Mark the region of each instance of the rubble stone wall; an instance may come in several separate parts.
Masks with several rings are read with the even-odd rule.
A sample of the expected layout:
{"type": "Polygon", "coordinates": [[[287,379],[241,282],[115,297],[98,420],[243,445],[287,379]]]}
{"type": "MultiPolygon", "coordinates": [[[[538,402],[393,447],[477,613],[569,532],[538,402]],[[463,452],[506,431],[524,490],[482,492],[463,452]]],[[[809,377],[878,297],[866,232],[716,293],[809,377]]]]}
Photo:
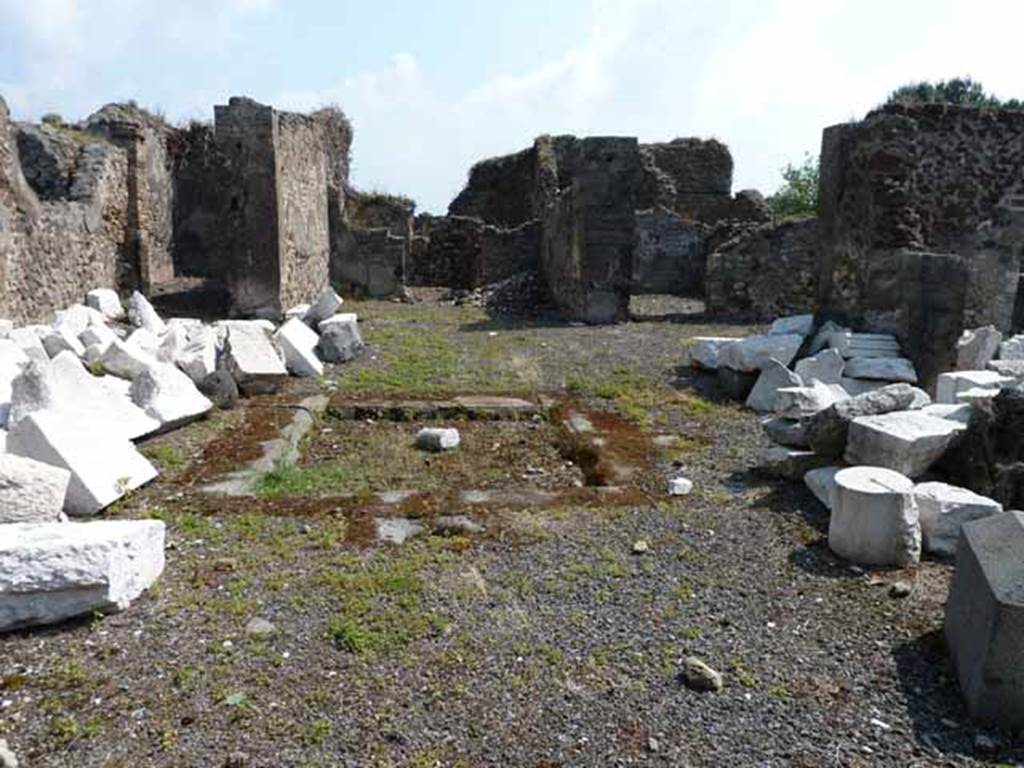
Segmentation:
{"type": "Polygon", "coordinates": [[[128,165],[125,151],[98,137],[69,134],[68,139],[82,144],[74,149],[75,170],[66,177],[66,195],[42,199],[26,180],[22,172],[16,135],[6,104],[0,98],[0,316],[20,322],[44,320],[56,310],[84,300],[85,292],[97,286],[119,286],[135,269],[127,260],[124,240],[128,216],[128,165]]]}
{"type": "Polygon", "coordinates": [[[818,292],[819,304],[824,313],[875,330],[895,331],[925,375],[947,363],[934,358],[932,347],[950,347],[962,328],[991,323],[1007,331],[1013,324],[1024,235],[1024,112],[982,110],[960,106],[930,104],[889,106],[868,115],[863,121],[826,128],[823,136],[819,212],[821,219],[822,254],[818,292]],[[944,295],[921,304],[919,280],[926,278],[944,295]],[[925,342],[923,333],[942,327],[943,339],[925,342]]]}
{"type": "Polygon", "coordinates": [[[346,203],[342,218],[332,228],[331,282],[345,293],[381,297],[398,295],[406,283],[410,249],[412,245],[415,203],[408,198],[374,193],[365,193],[349,188],[346,194],[346,203]]]}
{"type": "Polygon", "coordinates": [[[706,262],[706,256],[702,247],[702,227],[691,221],[687,221],[669,209],[660,207],[654,209],[636,212],[637,244],[633,267],[633,293],[655,293],[699,296],[703,294],[706,262]]]}
{"type": "Polygon", "coordinates": [[[805,313],[812,310],[818,277],[819,248],[818,241],[819,222],[815,217],[736,228],[732,237],[717,245],[707,258],[706,291],[706,310],[713,315],[735,317],[757,322],[769,322],[784,315],[805,313]]]}
{"type": "Polygon", "coordinates": [[[644,144],[640,147],[645,173],[641,186],[642,192],[639,208],[652,208],[660,205],[670,208],[683,217],[691,220],[710,221],[723,217],[725,210],[732,198],[733,161],[728,146],[714,139],[678,138],[668,142],[644,144]]]}

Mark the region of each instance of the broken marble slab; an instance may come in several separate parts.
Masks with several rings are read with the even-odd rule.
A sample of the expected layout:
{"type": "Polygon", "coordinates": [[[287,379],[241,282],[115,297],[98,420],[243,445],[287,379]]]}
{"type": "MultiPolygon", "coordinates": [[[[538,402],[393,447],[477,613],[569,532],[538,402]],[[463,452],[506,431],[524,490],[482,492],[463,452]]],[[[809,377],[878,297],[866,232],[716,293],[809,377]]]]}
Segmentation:
{"type": "Polygon", "coordinates": [[[803,342],[803,337],[796,334],[768,334],[770,335],[751,336],[733,342],[722,347],[719,353],[719,365],[738,371],[753,372],[762,370],[773,358],[786,367],[793,361],[803,342]]]}
{"type": "Polygon", "coordinates": [[[102,351],[119,338],[107,325],[91,325],[78,334],[79,340],[87,350],[91,347],[96,346],[102,351]]]}
{"type": "Polygon", "coordinates": [[[93,422],[97,429],[123,434],[128,439],[135,439],[152,433],[159,425],[134,406],[124,393],[115,393],[101,382],[114,377],[98,377],[91,374],[73,353],[65,350],[52,360],[42,363],[30,361],[12,383],[11,404],[8,423],[12,425],[29,413],[45,410],[61,410],[77,420],[93,422]]]}
{"type": "Polygon", "coordinates": [[[164,568],[165,525],[161,520],[111,520],[80,523],[13,524],[5,526],[0,541],[0,631],[57,623],[78,616],[123,610],[158,579],[164,568]]]}
{"type": "Polygon", "coordinates": [[[93,515],[131,491],[156,478],[157,471],[135,448],[133,444],[118,434],[97,429],[94,420],[77,419],[66,411],[44,410],[28,414],[11,427],[8,434],[8,452],[67,469],[71,474],[63,511],[69,515],[93,515]]]}
{"type": "Polygon", "coordinates": [[[159,422],[161,432],[180,427],[203,416],[213,408],[212,402],[202,395],[188,376],[175,366],[169,363],[159,363],[144,370],[133,379],[129,393],[133,403],[149,417],[159,422]]]}
{"type": "Polygon", "coordinates": [[[970,403],[954,405],[942,404],[933,404],[925,406],[921,409],[922,413],[931,416],[953,420],[965,426],[969,424],[974,410],[970,403]]]}
{"type": "Polygon", "coordinates": [[[882,566],[903,566],[920,561],[921,535],[918,510],[914,498],[912,481],[898,472],[874,466],[856,466],[840,470],[833,478],[835,485],[831,495],[832,503],[828,540],[830,549],[840,557],[859,564],[882,566]]]}
{"type": "Polygon", "coordinates": [[[30,360],[29,356],[14,341],[7,339],[0,339],[0,428],[7,425],[11,405],[12,387],[13,382],[20,374],[24,365],[28,364],[30,360]]]}
{"type": "Polygon", "coordinates": [[[773,446],[763,453],[757,466],[758,471],[768,476],[800,481],[809,471],[833,463],[830,458],[820,456],[812,451],[789,448],[782,446],[773,446]]]}
{"type": "Polygon", "coordinates": [[[312,329],[316,329],[320,323],[335,314],[342,307],[343,299],[329,286],[324,288],[302,318],[305,323],[312,329]]]}
{"type": "Polygon", "coordinates": [[[816,332],[807,350],[810,355],[814,355],[830,346],[830,337],[835,333],[840,333],[845,334],[852,333],[851,329],[840,325],[832,321],[826,321],[816,332]]]}
{"type": "Polygon", "coordinates": [[[746,399],[746,406],[752,410],[764,413],[775,411],[778,390],[785,387],[799,387],[804,385],[801,377],[791,371],[777,360],[773,358],[764,366],[753,388],[746,399]]]}
{"type": "Polygon", "coordinates": [[[838,457],[842,456],[846,447],[850,423],[857,418],[903,410],[911,410],[920,395],[928,396],[910,384],[901,383],[888,385],[873,391],[837,402],[813,415],[805,420],[807,438],[812,449],[823,455],[838,457]]]}
{"type": "Polygon", "coordinates": [[[999,347],[999,359],[1005,361],[1020,360],[1024,360],[1024,335],[1015,335],[1001,343],[999,347]]]}
{"type": "Polygon", "coordinates": [[[280,354],[264,327],[255,323],[234,323],[227,326],[224,351],[227,368],[237,383],[240,391],[246,395],[274,393],[281,387],[287,378],[288,373],[280,354]]]}
{"type": "Polygon", "coordinates": [[[309,312],[311,305],[307,303],[296,305],[286,310],[284,314],[284,317],[286,321],[294,318],[303,319],[305,315],[309,312]]]}
{"type": "Polygon", "coordinates": [[[994,371],[1006,377],[1014,379],[1015,383],[1019,386],[1024,380],[1024,359],[1020,360],[994,360],[989,362],[987,366],[987,370],[994,371]]]}
{"type": "Polygon", "coordinates": [[[282,351],[288,371],[297,376],[304,377],[321,376],[324,371],[323,364],[318,357],[316,351],[321,337],[302,320],[293,318],[286,322],[275,332],[274,339],[282,351]]]}
{"type": "Polygon", "coordinates": [[[956,366],[957,370],[977,370],[984,369],[994,358],[997,353],[1003,337],[1001,332],[992,325],[982,327],[971,330],[964,330],[956,345],[957,359],[956,366]]]}
{"type": "Polygon", "coordinates": [[[966,489],[941,482],[927,482],[916,485],[913,491],[919,511],[923,547],[926,552],[945,557],[955,557],[963,523],[1001,513],[1004,509],[999,502],[966,489]]]}
{"type": "Polygon", "coordinates": [[[800,420],[773,417],[762,420],[762,427],[769,438],[777,444],[789,447],[805,449],[809,447],[806,423],[800,420]]]}
{"type": "Polygon", "coordinates": [[[852,398],[872,391],[875,391],[890,384],[890,382],[848,378],[844,376],[840,381],[840,385],[849,393],[852,398]]]}
{"type": "Polygon", "coordinates": [[[0,524],[17,523],[35,523],[58,522],[64,519],[63,511],[64,501],[71,475],[67,470],[24,457],[0,452],[0,524]]]}
{"type": "Polygon", "coordinates": [[[912,478],[921,476],[946,452],[965,429],[964,425],[952,420],[928,415],[918,411],[896,411],[881,415],[867,416],[854,419],[850,425],[845,455],[846,462],[852,465],[866,465],[887,468],[912,478]]]}
{"type": "Polygon", "coordinates": [[[722,348],[741,339],[737,337],[722,337],[700,336],[690,339],[688,354],[691,364],[706,370],[717,370],[719,366],[719,356],[722,348]]]}
{"type": "Polygon", "coordinates": [[[173,362],[198,386],[217,369],[217,351],[215,334],[211,328],[201,327],[191,332],[188,342],[173,362]]]}
{"type": "Polygon", "coordinates": [[[896,357],[854,357],[847,360],[844,372],[846,376],[856,379],[878,380],[890,382],[896,382],[917,383],[918,378],[912,362],[906,358],[896,357]]]}
{"type": "Polygon", "coordinates": [[[776,414],[782,418],[799,419],[807,418],[827,408],[836,403],[849,398],[848,394],[839,384],[825,384],[813,380],[808,386],[798,387],[787,387],[777,390],[776,403],[776,414]]]}
{"type": "Polygon", "coordinates": [[[146,297],[138,291],[134,291],[129,299],[127,312],[129,321],[134,327],[145,329],[155,336],[160,338],[167,330],[166,325],[146,297]]]}
{"type": "Polygon", "coordinates": [[[125,379],[131,380],[148,368],[158,364],[156,358],[144,351],[134,346],[130,346],[124,341],[117,339],[110,344],[102,353],[99,358],[99,364],[106,373],[125,379]]]}
{"type": "Polygon", "coordinates": [[[815,355],[798,361],[794,367],[794,371],[803,381],[808,383],[813,380],[826,384],[841,384],[845,365],[844,359],[837,349],[825,349],[815,355]]]}
{"type": "Polygon", "coordinates": [[[829,345],[839,351],[844,358],[897,357],[900,353],[900,346],[898,340],[894,336],[887,334],[856,333],[845,331],[841,331],[832,334],[829,338],[829,345]]]}
{"type": "Polygon", "coordinates": [[[86,296],[86,305],[99,312],[109,321],[119,321],[125,319],[126,313],[119,296],[117,292],[111,289],[100,288],[89,291],[86,296]]]}
{"type": "Polygon", "coordinates": [[[987,389],[994,390],[993,394],[997,393],[1001,388],[1015,385],[1015,379],[990,370],[963,370],[943,373],[938,376],[936,387],[936,403],[949,405],[958,404],[958,395],[969,390],[978,389],[987,389]]]}
{"type": "Polygon", "coordinates": [[[40,361],[47,361],[49,357],[42,343],[40,335],[37,330],[38,326],[29,326],[21,328],[15,328],[8,334],[7,339],[17,345],[29,358],[40,361]]]}
{"type": "Polygon", "coordinates": [[[320,337],[317,352],[325,362],[338,363],[348,362],[353,359],[362,351],[364,344],[358,326],[358,321],[356,313],[339,313],[319,323],[320,337]]]}
{"type": "Polygon", "coordinates": [[[61,325],[50,329],[40,340],[48,356],[52,358],[64,351],[70,351],[80,358],[84,356],[85,348],[72,328],[67,325],[61,325]]]}
{"type": "Polygon", "coordinates": [[[813,314],[798,315],[783,317],[776,320],[772,323],[769,330],[769,334],[774,335],[788,335],[793,334],[807,337],[814,329],[814,318],[813,314]]]}
{"type": "Polygon", "coordinates": [[[835,487],[835,475],[844,467],[830,465],[810,470],[804,474],[804,483],[815,496],[827,509],[831,510],[833,505],[832,494],[835,487]]]}

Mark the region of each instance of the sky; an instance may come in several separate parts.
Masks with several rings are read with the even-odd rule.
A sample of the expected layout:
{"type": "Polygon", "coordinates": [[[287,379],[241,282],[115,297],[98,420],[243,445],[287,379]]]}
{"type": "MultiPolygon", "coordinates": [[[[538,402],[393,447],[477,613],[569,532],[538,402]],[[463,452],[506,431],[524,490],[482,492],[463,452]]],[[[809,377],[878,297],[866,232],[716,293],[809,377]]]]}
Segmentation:
{"type": "Polygon", "coordinates": [[[862,116],[902,83],[970,75],[1002,98],[1024,97],[1018,46],[1024,23],[1023,0],[514,0],[0,0],[0,92],[17,120],[34,120],[51,111],[76,121],[108,102],[132,99],[176,122],[212,119],[213,105],[242,94],[283,109],[310,110],[330,103],[342,107],[354,125],[352,180],[358,188],[411,196],[422,210],[441,213],[463,185],[470,166],[479,159],[522,149],[539,134],[633,135],[646,142],[685,136],[716,137],[729,145],[734,159],[734,189],[755,188],[769,194],[781,184],[780,168],[818,153],[822,128],[862,116]]]}

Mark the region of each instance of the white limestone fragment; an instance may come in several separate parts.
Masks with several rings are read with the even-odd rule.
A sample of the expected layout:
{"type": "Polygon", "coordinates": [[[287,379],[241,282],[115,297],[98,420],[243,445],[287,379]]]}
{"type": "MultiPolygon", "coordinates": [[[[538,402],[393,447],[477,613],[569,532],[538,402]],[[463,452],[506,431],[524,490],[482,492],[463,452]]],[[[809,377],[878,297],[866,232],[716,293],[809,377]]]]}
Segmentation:
{"type": "Polygon", "coordinates": [[[165,362],[146,369],[132,380],[130,394],[132,402],[141,409],[151,418],[159,421],[161,430],[165,431],[181,426],[202,416],[213,408],[213,403],[200,393],[190,378],[176,367],[165,362]]]}
{"type": "Polygon", "coordinates": [[[916,383],[918,379],[917,374],[911,361],[905,358],[895,357],[855,357],[847,360],[844,372],[850,378],[912,383],[916,383]]]}
{"type": "Polygon", "coordinates": [[[865,565],[901,566],[916,562],[920,559],[921,539],[918,511],[914,498],[912,481],[899,473],[879,467],[859,466],[840,470],[834,477],[835,487],[832,494],[833,505],[829,529],[829,547],[840,557],[865,565]]]}
{"type": "Polygon", "coordinates": [[[689,479],[681,476],[668,479],[668,493],[672,496],[686,496],[692,491],[694,483],[689,479]]]}
{"type": "Polygon", "coordinates": [[[20,374],[24,365],[29,362],[29,357],[14,341],[6,339],[0,339],[0,427],[6,426],[11,405],[12,387],[13,382],[20,374]]]}
{"type": "Polygon", "coordinates": [[[185,331],[186,336],[189,341],[193,339],[196,333],[206,328],[203,322],[196,318],[174,317],[164,321],[169,329],[180,329],[185,331]]]}
{"type": "Polygon", "coordinates": [[[64,351],[70,351],[80,358],[84,356],[85,348],[72,328],[67,325],[61,325],[50,329],[48,333],[40,339],[48,356],[52,358],[64,351]]]}
{"type": "Polygon", "coordinates": [[[164,335],[160,338],[156,353],[157,361],[174,364],[189,342],[188,331],[183,327],[179,325],[174,327],[169,326],[164,335]]]}
{"type": "Polygon", "coordinates": [[[887,468],[910,477],[918,477],[928,470],[947,450],[966,426],[953,420],[928,415],[918,411],[898,411],[880,415],[859,417],[850,424],[845,459],[851,465],[867,465],[887,468]]]}
{"type": "Polygon", "coordinates": [[[940,482],[929,482],[916,485],[913,492],[919,511],[924,551],[949,558],[955,556],[961,533],[961,528],[964,523],[1001,513],[1004,509],[999,502],[966,489],[940,482]]]}
{"type": "MultiPolygon", "coordinates": [[[[91,347],[96,347],[102,352],[111,344],[118,339],[117,335],[106,325],[90,325],[78,335],[79,340],[87,350],[91,347]]],[[[83,357],[88,357],[88,355],[83,355],[83,357]]]]}
{"type": "Polygon", "coordinates": [[[741,339],[734,337],[719,337],[701,336],[690,339],[689,358],[692,365],[709,370],[716,370],[719,365],[719,355],[722,348],[741,339]]]}
{"type": "Polygon", "coordinates": [[[139,351],[154,359],[158,359],[161,343],[161,338],[145,328],[138,328],[132,332],[125,340],[126,346],[139,351]]]}
{"type": "MultiPolygon", "coordinates": [[[[63,519],[64,501],[71,475],[67,470],[27,458],[6,453],[0,453],[0,524],[28,522],[34,523],[57,522],[63,519]]],[[[0,540],[4,530],[0,529],[0,540]]]]}
{"type": "Polygon", "coordinates": [[[316,328],[320,322],[327,319],[338,311],[344,302],[330,286],[324,288],[305,314],[303,318],[304,322],[312,328],[316,328]]]}
{"type": "Polygon", "coordinates": [[[1016,335],[1002,342],[999,347],[999,359],[1004,361],[1017,360],[1024,360],[1024,334],[1020,335],[1016,335]]]}
{"type": "Polygon", "coordinates": [[[416,442],[417,447],[423,450],[437,452],[455,449],[460,445],[460,434],[456,428],[422,428],[417,435],[416,442]]]}
{"type": "Polygon", "coordinates": [[[226,337],[224,351],[228,369],[244,394],[274,393],[283,383],[287,376],[287,370],[278,350],[263,327],[254,323],[235,323],[226,326],[226,337]]]}
{"type": "Polygon", "coordinates": [[[835,485],[835,475],[843,468],[838,466],[826,466],[810,470],[804,476],[804,483],[819,501],[831,511],[833,504],[832,496],[835,485]]]}
{"type": "Polygon", "coordinates": [[[338,363],[348,362],[356,357],[363,349],[364,345],[358,326],[357,314],[353,313],[339,313],[319,323],[320,340],[316,351],[325,362],[338,363]]]}
{"type": "Polygon", "coordinates": [[[798,419],[810,417],[839,401],[849,399],[849,395],[839,384],[824,384],[818,381],[812,381],[809,386],[779,388],[776,395],[776,414],[783,418],[798,419]]]}
{"type": "Polygon", "coordinates": [[[304,303],[292,307],[285,311],[285,321],[295,318],[303,319],[309,311],[311,307],[309,303],[304,303]]]}
{"type": "Polygon", "coordinates": [[[162,336],[166,331],[166,325],[148,300],[139,291],[134,291],[129,299],[127,312],[130,323],[137,328],[144,328],[156,337],[162,336]]]}
{"type": "Polygon", "coordinates": [[[976,370],[983,369],[995,358],[1003,337],[1001,331],[990,325],[972,330],[964,330],[957,344],[957,370],[976,370]]]}
{"type": "Polygon", "coordinates": [[[135,346],[131,346],[119,339],[110,344],[102,354],[99,361],[104,371],[112,375],[131,380],[149,367],[158,364],[155,357],[135,346]]]}
{"type": "Polygon", "coordinates": [[[178,367],[197,385],[216,370],[217,354],[215,335],[214,331],[205,327],[201,327],[192,333],[189,341],[175,361],[178,367]]]}
{"type": "Polygon", "coordinates": [[[772,359],[762,370],[746,401],[746,406],[752,410],[764,413],[774,411],[776,406],[778,390],[787,387],[799,387],[803,385],[801,377],[788,369],[777,360],[772,359]]]}
{"type": "Polygon", "coordinates": [[[158,579],[164,568],[165,523],[155,520],[127,521],[117,520],[82,523],[14,524],[5,528],[0,539],[0,631],[57,623],[76,616],[123,610],[158,579]]]}
{"type": "Polygon", "coordinates": [[[769,334],[776,335],[780,335],[795,334],[804,337],[810,335],[814,328],[814,318],[813,314],[800,315],[784,317],[775,320],[770,327],[769,334]]]}
{"type": "Polygon", "coordinates": [[[321,337],[304,322],[296,318],[292,318],[282,325],[275,334],[274,338],[283,353],[286,365],[289,371],[295,375],[302,377],[306,377],[322,375],[324,370],[323,365],[316,353],[316,349],[321,337]]]}
{"type": "Polygon", "coordinates": [[[936,385],[936,402],[940,404],[954,405],[958,403],[958,394],[974,389],[991,389],[995,395],[1001,388],[1015,385],[1015,379],[990,370],[964,370],[960,371],[942,373],[938,377],[936,385]]]}
{"type": "Polygon", "coordinates": [[[783,365],[788,366],[793,360],[803,342],[803,336],[792,334],[784,334],[772,335],[767,335],[746,337],[722,347],[719,353],[719,365],[739,371],[760,371],[773,358],[783,365]]]}
{"type": "Polygon", "coordinates": [[[806,383],[816,380],[826,384],[841,384],[845,363],[841,354],[836,349],[825,349],[813,356],[805,358],[797,362],[793,371],[806,383]]]}
{"type": "Polygon", "coordinates": [[[839,331],[829,336],[829,345],[839,351],[844,358],[898,357],[900,353],[900,346],[896,337],[889,334],[856,333],[848,331],[839,331]]]}
{"type": "Polygon", "coordinates": [[[109,321],[119,321],[125,319],[126,313],[117,292],[111,289],[100,288],[89,291],[86,297],[86,305],[99,312],[109,321]]]}
{"type": "Polygon", "coordinates": [[[33,327],[25,327],[23,328],[15,328],[8,335],[7,339],[17,345],[25,354],[29,358],[40,361],[45,361],[50,358],[43,346],[40,336],[33,327]]]}
{"type": "Polygon", "coordinates": [[[152,480],[157,474],[155,468],[122,436],[96,429],[95,422],[76,420],[63,411],[47,410],[28,414],[8,431],[8,452],[70,470],[72,476],[65,499],[65,512],[70,515],[88,515],[95,514],[127,493],[152,480]]]}

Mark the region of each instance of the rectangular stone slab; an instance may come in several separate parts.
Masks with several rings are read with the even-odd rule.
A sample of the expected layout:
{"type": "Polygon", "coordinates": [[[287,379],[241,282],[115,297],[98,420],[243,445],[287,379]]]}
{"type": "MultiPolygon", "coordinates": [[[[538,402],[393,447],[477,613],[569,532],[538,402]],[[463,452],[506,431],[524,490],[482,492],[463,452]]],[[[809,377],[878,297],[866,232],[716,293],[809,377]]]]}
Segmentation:
{"type": "Polygon", "coordinates": [[[159,577],[164,567],[165,523],[154,520],[132,521],[116,520],[81,523],[14,524],[4,526],[0,544],[0,631],[55,623],[78,616],[124,609],[159,577]]]}
{"type": "Polygon", "coordinates": [[[965,428],[964,424],[948,419],[935,417],[916,411],[898,411],[881,415],[867,416],[854,419],[849,428],[845,459],[849,464],[884,467],[911,477],[918,477],[943,455],[957,437],[965,428]]]}

